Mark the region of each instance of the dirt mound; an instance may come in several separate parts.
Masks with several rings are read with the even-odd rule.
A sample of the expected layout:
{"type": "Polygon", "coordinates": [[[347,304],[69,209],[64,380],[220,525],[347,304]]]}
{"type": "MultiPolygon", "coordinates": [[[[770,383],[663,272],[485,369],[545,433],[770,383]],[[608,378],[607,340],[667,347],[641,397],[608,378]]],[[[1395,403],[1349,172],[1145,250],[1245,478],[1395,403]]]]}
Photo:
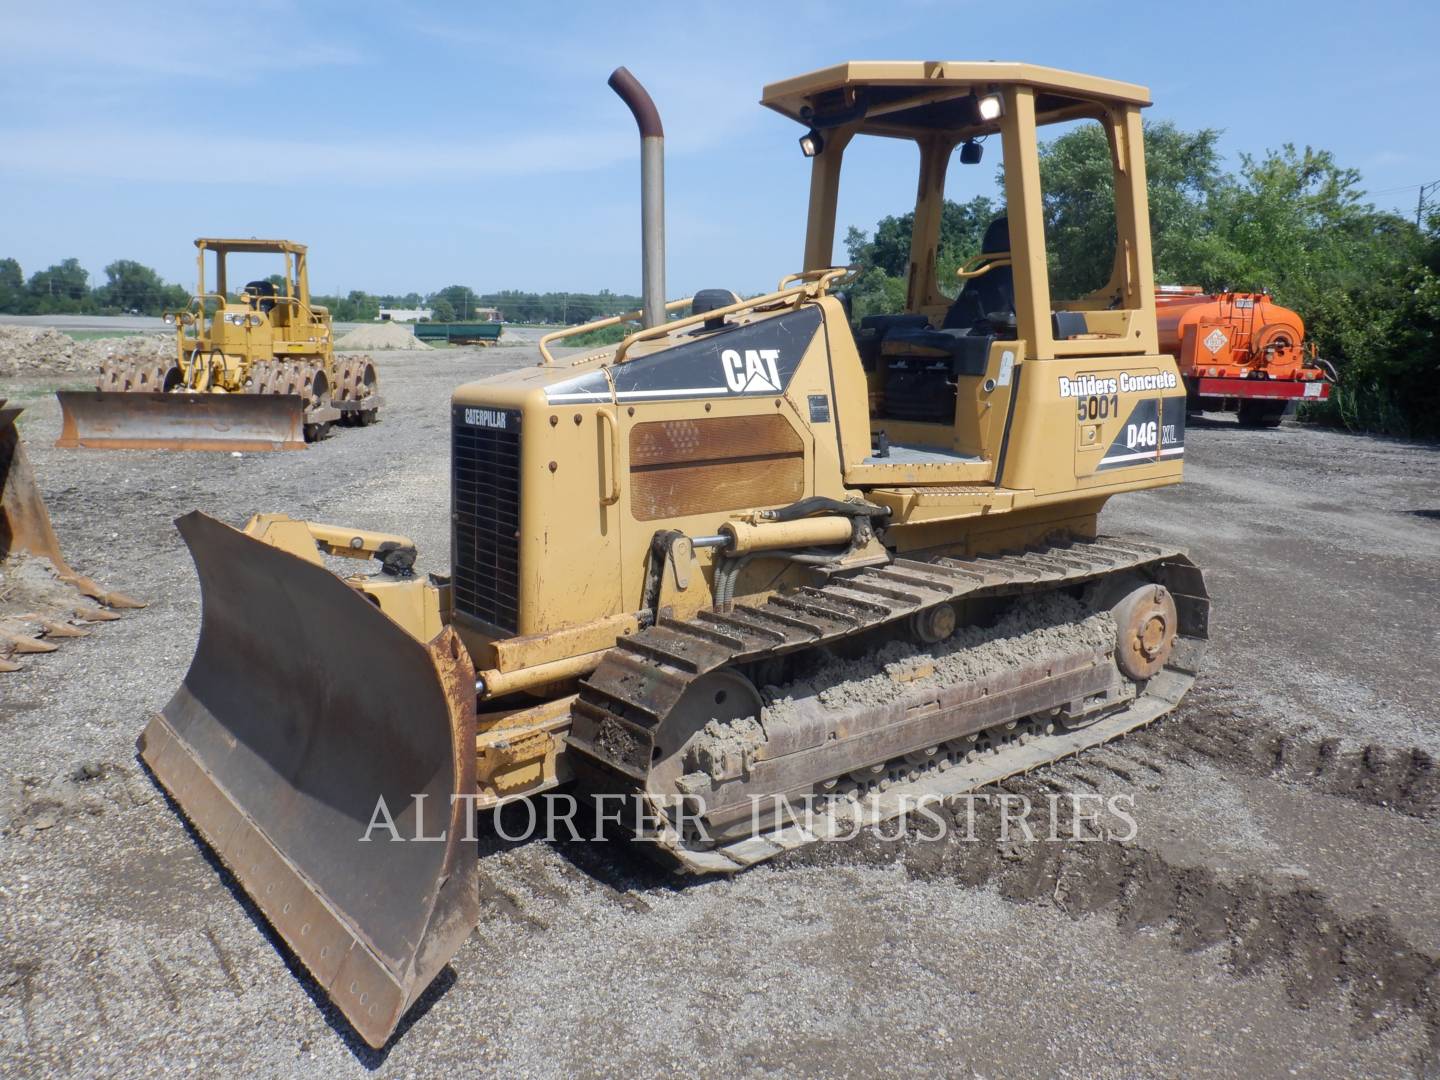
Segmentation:
{"type": "Polygon", "coordinates": [[[400,350],[413,350],[428,351],[434,347],[417,339],[410,327],[390,322],[385,322],[367,326],[360,326],[335,341],[335,348],[343,351],[400,350]]]}
{"type": "Polygon", "coordinates": [[[64,333],[50,328],[0,325],[0,376],[78,372],[91,373],[98,372],[101,361],[112,356],[156,357],[173,355],[175,347],[173,336],[162,334],[140,334],[78,342],[64,333]]]}

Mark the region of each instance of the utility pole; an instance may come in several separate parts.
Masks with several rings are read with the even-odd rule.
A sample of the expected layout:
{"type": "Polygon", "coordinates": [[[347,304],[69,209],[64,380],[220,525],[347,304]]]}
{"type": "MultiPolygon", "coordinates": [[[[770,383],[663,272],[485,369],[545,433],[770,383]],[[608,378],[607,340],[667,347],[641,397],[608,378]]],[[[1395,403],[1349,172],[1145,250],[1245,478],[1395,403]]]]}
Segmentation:
{"type": "Polygon", "coordinates": [[[1416,228],[1424,228],[1424,214],[1427,204],[1427,196],[1440,190],[1440,179],[1426,183],[1422,183],[1419,187],[1419,192],[1417,200],[1416,228]]]}

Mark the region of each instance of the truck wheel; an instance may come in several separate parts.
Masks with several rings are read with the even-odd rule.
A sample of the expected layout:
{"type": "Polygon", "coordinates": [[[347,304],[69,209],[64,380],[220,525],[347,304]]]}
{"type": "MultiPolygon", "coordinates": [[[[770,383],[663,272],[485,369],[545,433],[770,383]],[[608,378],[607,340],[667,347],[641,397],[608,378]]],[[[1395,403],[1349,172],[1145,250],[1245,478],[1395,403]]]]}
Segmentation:
{"type": "Polygon", "coordinates": [[[1240,401],[1238,411],[1238,419],[1241,426],[1257,428],[1275,428],[1279,426],[1286,409],[1287,402],[1283,401],[1261,400],[1249,399],[1240,401]]]}

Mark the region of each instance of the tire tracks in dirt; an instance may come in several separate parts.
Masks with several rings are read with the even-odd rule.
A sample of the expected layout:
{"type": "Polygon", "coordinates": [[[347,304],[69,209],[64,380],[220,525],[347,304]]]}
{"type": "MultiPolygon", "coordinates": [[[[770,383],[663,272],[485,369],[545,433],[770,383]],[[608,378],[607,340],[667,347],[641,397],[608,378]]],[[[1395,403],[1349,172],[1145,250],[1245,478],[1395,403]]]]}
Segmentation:
{"type": "MultiPolygon", "coordinates": [[[[1276,972],[1293,1007],[1304,1010],[1333,994],[1344,994],[1352,1017],[1351,1037],[1365,1040],[1413,1017],[1424,1033],[1410,1065],[1421,1075],[1440,1075],[1440,959],[1414,947],[1384,913],[1344,916],[1321,891],[1275,875],[1248,874],[1229,879],[1209,867],[1179,865],[1141,842],[1072,841],[1020,843],[1001,835],[1000,814],[979,813],[969,822],[958,807],[947,806],[950,827],[940,839],[884,839],[871,830],[846,843],[814,845],[785,856],[780,865],[901,865],[911,877],[975,888],[991,887],[1011,903],[1044,905],[1077,920],[1090,916],[1108,919],[1124,934],[1151,933],[1181,954],[1214,953],[1219,964],[1238,980],[1276,972]]],[[[1020,777],[987,791],[1043,802],[1058,786],[1039,777],[1020,777]]],[[[1073,820],[1061,817],[1056,834],[1070,837],[1073,820]]]]}
{"type": "MultiPolygon", "coordinates": [[[[1164,772],[1164,760],[1188,765],[1200,758],[1218,767],[1296,785],[1323,794],[1348,799],[1427,821],[1440,817],[1440,769],[1431,754],[1419,748],[1386,746],[1375,742],[1349,748],[1337,737],[1324,735],[1308,724],[1289,728],[1258,720],[1233,707],[1212,702],[1198,687],[1194,698],[1162,725],[1141,731],[1105,748],[1112,755],[1129,759],[1157,773],[1164,772]]],[[[1082,762],[1095,761],[1088,754],[1082,762]]]]}

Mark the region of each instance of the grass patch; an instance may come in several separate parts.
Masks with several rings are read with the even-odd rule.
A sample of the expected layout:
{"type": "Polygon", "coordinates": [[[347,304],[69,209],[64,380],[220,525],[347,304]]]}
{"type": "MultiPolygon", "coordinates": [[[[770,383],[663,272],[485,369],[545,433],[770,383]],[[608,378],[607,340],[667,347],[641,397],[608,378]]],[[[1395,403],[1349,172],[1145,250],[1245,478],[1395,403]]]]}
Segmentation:
{"type": "Polygon", "coordinates": [[[147,331],[135,330],[61,330],[76,341],[88,341],[119,338],[123,338],[146,335],[147,331]]]}
{"type": "Polygon", "coordinates": [[[553,343],[555,347],[577,347],[586,348],[607,346],[617,344],[639,328],[629,324],[621,324],[616,326],[606,327],[561,339],[553,343]]]}
{"type": "Polygon", "coordinates": [[[0,398],[6,399],[11,405],[21,404],[51,397],[58,391],[79,390],[83,391],[94,390],[95,386],[94,379],[86,381],[69,381],[50,383],[10,383],[0,382],[0,398]]]}

